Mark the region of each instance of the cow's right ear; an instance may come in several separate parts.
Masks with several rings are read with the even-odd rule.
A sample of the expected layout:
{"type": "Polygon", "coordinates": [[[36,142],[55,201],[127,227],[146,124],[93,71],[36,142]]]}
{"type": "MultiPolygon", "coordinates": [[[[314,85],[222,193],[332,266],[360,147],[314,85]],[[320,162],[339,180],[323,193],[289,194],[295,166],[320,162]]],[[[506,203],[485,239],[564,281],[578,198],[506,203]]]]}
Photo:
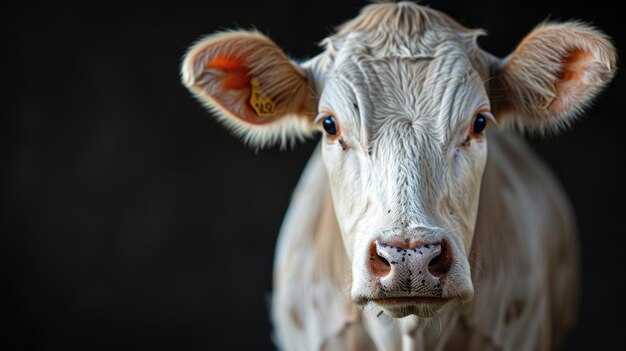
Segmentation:
{"type": "Polygon", "coordinates": [[[190,48],[185,57],[181,69],[182,81],[206,107],[213,111],[220,121],[250,144],[257,147],[261,147],[279,143],[283,146],[308,136],[315,130],[312,125],[315,109],[315,96],[313,84],[300,68],[290,61],[279,47],[265,36],[256,32],[236,31],[212,35],[200,40],[190,48]]]}

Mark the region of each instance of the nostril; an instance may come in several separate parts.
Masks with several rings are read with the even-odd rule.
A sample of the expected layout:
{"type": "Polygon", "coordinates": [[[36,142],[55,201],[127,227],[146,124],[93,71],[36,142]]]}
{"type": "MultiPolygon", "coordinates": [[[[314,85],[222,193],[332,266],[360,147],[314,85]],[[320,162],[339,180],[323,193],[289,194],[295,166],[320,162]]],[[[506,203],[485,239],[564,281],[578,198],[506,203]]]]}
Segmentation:
{"type": "Polygon", "coordinates": [[[452,262],[452,257],[450,249],[448,244],[445,240],[441,242],[441,251],[438,255],[431,259],[428,265],[428,269],[431,274],[436,277],[441,277],[445,275],[449,270],[451,266],[452,262]]]}
{"type": "Polygon", "coordinates": [[[378,254],[376,248],[376,242],[372,242],[370,246],[369,253],[369,264],[370,270],[372,274],[381,278],[387,276],[391,270],[391,266],[388,260],[378,254]]]}

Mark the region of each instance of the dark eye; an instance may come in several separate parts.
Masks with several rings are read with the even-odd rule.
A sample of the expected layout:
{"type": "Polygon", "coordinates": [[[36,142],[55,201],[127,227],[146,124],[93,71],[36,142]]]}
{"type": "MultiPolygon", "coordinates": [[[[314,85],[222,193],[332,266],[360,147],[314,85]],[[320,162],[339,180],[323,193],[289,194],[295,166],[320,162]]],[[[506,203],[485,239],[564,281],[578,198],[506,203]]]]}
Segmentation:
{"type": "Polygon", "coordinates": [[[336,135],[337,133],[337,125],[335,120],[333,116],[329,116],[324,119],[323,123],[323,127],[326,132],[331,135],[336,135]]]}
{"type": "Polygon", "coordinates": [[[487,119],[484,115],[480,114],[475,117],[472,128],[472,132],[475,134],[479,134],[483,132],[486,127],[487,123],[487,119]]]}

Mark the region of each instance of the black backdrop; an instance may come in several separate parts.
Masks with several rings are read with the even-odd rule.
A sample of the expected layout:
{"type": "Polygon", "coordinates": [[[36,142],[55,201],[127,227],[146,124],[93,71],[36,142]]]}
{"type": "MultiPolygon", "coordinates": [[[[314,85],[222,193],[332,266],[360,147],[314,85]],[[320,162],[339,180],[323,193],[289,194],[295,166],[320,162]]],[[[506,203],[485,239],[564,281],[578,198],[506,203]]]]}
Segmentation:
{"type": "MultiPolygon", "coordinates": [[[[272,349],[267,301],[271,286],[271,267],[276,234],[297,178],[316,142],[310,141],[284,153],[274,149],[253,152],[231,136],[212,119],[179,83],[178,66],[186,47],[201,35],[232,27],[256,28],[270,36],[292,56],[300,59],[318,53],[317,44],[334,26],[355,16],[363,1],[206,1],[192,3],[155,1],[140,3],[87,2],[83,4],[14,2],[1,8],[1,104],[0,147],[2,160],[0,208],[1,317],[9,336],[2,341],[40,349],[118,349],[141,347],[151,349],[272,349]]],[[[567,341],[566,350],[603,349],[626,342],[623,319],[624,313],[624,187],[624,75],[620,72],[607,91],[570,131],[545,139],[534,138],[530,141],[563,182],[578,215],[583,257],[583,294],[578,325],[567,341]]],[[[495,54],[505,56],[534,25],[546,19],[581,19],[591,22],[613,37],[618,49],[623,48],[625,28],[621,14],[605,0],[581,3],[529,0],[510,2],[491,0],[458,2],[433,0],[424,2],[449,14],[467,26],[487,28],[489,36],[481,39],[481,45],[495,54]]]]}

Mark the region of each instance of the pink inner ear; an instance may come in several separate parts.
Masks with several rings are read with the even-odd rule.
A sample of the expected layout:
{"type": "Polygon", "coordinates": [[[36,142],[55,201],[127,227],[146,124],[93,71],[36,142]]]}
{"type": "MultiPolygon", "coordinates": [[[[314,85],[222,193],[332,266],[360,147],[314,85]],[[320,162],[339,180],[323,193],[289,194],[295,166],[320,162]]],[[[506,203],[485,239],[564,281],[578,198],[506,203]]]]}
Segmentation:
{"type": "Polygon", "coordinates": [[[269,123],[272,118],[262,118],[257,115],[250,105],[249,100],[251,92],[251,80],[250,71],[244,64],[243,60],[236,57],[221,55],[214,58],[205,65],[205,69],[219,70],[219,88],[210,96],[232,116],[248,123],[257,125],[269,123]]]}
{"type": "Polygon", "coordinates": [[[243,89],[249,86],[249,70],[246,68],[241,59],[225,56],[218,56],[206,64],[206,68],[223,70],[225,73],[221,80],[221,87],[223,90],[236,89],[243,89]]]}
{"type": "Polygon", "coordinates": [[[587,51],[578,49],[573,51],[568,55],[567,55],[563,61],[563,70],[561,74],[561,80],[566,81],[580,81],[583,77],[588,64],[592,62],[594,58],[593,54],[587,51]]]}
{"type": "Polygon", "coordinates": [[[591,52],[580,49],[575,49],[566,56],[562,62],[562,70],[558,80],[555,84],[555,97],[549,108],[550,111],[558,115],[568,110],[580,100],[585,97],[591,87],[586,80],[586,76],[589,72],[591,64],[595,61],[595,57],[591,52]]]}

